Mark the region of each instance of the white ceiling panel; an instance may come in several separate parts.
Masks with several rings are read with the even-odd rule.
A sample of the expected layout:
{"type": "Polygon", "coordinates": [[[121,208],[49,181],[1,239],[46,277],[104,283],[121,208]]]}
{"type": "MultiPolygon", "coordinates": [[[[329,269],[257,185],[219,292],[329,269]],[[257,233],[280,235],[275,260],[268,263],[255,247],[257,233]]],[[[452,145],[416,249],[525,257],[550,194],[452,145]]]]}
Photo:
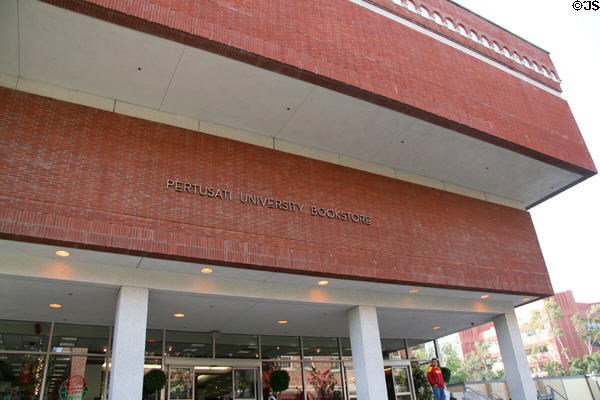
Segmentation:
{"type": "Polygon", "coordinates": [[[21,75],[24,77],[149,107],[159,108],[184,46],[180,44],[121,27],[114,29],[114,25],[89,17],[74,13],[34,0],[19,0],[21,60],[21,75]]]}
{"type": "Polygon", "coordinates": [[[209,121],[215,121],[228,126],[269,135],[275,135],[296,110],[311,90],[312,85],[236,61],[221,57],[216,57],[211,53],[194,48],[186,47],[161,109],[167,111],[209,121]]]}
{"type": "Polygon", "coordinates": [[[4,0],[0,2],[0,70],[9,74],[15,75],[19,75],[18,56],[19,49],[18,40],[18,22],[17,13],[18,11],[17,0],[4,0]]]}
{"type": "Polygon", "coordinates": [[[410,118],[396,112],[322,88],[315,88],[306,101],[288,122],[277,136],[279,138],[313,147],[318,144],[320,148],[348,155],[360,154],[360,159],[369,160],[388,145],[391,140],[411,122],[410,118]],[[376,133],[377,140],[373,140],[376,133]]]}

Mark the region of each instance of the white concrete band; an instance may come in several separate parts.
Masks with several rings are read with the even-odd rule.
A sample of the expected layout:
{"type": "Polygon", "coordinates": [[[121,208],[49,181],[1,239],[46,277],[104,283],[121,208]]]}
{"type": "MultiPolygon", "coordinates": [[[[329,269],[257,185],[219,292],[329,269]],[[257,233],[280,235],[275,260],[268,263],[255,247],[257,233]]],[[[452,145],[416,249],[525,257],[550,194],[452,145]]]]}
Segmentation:
{"type": "Polygon", "coordinates": [[[382,352],[379,331],[376,308],[372,306],[357,306],[347,311],[353,361],[353,365],[356,382],[357,398],[361,400],[379,400],[387,398],[387,392],[384,369],[382,352]]]}
{"type": "Polygon", "coordinates": [[[515,399],[530,400],[535,400],[537,397],[535,386],[530,371],[516,316],[514,312],[503,314],[493,319],[499,345],[503,361],[511,398],[515,399]]]}
{"type": "Polygon", "coordinates": [[[123,286],[120,290],[118,298],[115,319],[110,377],[109,394],[109,400],[134,399],[142,399],[142,393],[144,368],[145,340],[149,289],[123,286]]]}

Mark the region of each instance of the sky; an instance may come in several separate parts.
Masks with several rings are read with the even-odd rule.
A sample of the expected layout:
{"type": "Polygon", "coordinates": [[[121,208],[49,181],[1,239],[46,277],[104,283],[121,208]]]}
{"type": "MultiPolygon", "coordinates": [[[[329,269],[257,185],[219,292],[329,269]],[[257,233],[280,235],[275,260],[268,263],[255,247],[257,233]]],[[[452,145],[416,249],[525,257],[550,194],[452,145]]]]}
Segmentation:
{"type": "MultiPolygon", "coordinates": [[[[574,11],[573,0],[504,0],[500,1],[484,0],[454,0],[459,4],[548,51],[562,81],[563,97],[569,104],[597,167],[600,167],[600,11],[574,11]]],[[[530,210],[555,292],[572,290],[577,302],[600,302],[600,176],[594,176],[530,210]]]]}

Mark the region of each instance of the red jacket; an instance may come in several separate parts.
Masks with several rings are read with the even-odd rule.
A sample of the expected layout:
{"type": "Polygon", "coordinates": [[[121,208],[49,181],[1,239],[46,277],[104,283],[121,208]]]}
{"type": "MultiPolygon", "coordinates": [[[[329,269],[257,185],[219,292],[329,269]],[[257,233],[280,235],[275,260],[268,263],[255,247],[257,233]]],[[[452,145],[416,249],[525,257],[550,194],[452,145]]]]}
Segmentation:
{"type": "Polygon", "coordinates": [[[431,366],[428,368],[427,378],[432,387],[439,386],[437,387],[445,388],[445,384],[442,372],[440,368],[431,366]]]}

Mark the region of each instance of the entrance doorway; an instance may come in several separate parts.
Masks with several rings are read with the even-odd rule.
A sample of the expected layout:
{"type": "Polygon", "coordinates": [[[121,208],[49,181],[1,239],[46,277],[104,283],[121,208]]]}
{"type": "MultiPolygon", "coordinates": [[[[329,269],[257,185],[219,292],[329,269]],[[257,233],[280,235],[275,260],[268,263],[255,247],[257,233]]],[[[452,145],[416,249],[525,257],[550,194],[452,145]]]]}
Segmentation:
{"type": "MultiPolygon", "coordinates": [[[[255,366],[239,366],[225,365],[207,365],[206,360],[195,362],[192,367],[187,359],[186,365],[173,364],[168,366],[168,384],[166,392],[166,400],[260,400],[258,393],[258,384],[257,380],[259,368],[255,366]]],[[[211,364],[217,360],[210,360],[211,364]]]]}
{"type": "Polygon", "coordinates": [[[388,366],[384,367],[387,388],[388,400],[414,400],[412,386],[412,375],[410,365],[397,365],[395,366],[388,366]]]}

